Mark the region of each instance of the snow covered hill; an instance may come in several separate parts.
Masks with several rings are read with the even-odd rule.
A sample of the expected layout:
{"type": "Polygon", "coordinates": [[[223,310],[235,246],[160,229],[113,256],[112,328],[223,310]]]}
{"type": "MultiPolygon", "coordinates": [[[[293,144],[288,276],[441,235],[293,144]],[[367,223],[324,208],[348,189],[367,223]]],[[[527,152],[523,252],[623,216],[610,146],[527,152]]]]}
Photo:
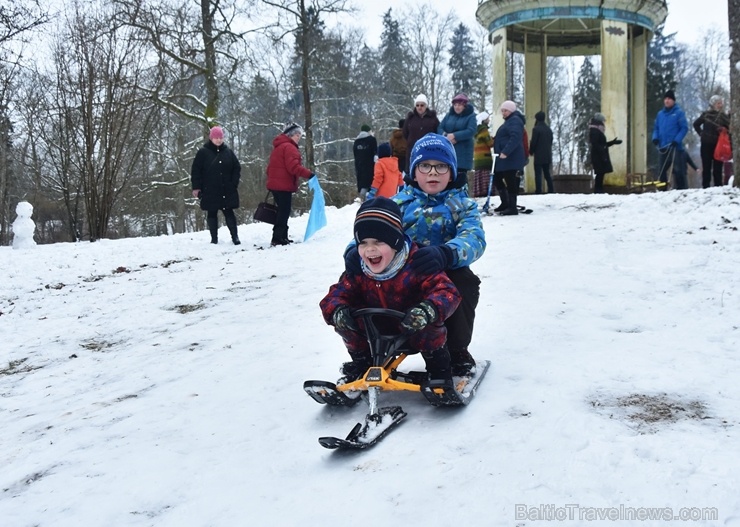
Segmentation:
{"type": "MultiPolygon", "coordinates": [[[[406,525],[410,526],[663,525],[740,526],[740,354],[740,231],[740,193],[722,188],[634,196],[546,195],[520,198],[535,214],[516,217],[484,217],[489,249],[473,268],[483,281],[472,354],[494,362],[474,402],[464,409],[433,409],[416,393],[382,394],[382,404],[400,404],[410,416],[372,450],[351,455],[323,450],[316,440],[320,435],[344,435],[364,416],[365,408],[333,409],[318,405],[301,390],[305,378],[335,380],[346,355],[340,340],[322,320],[317,304],[343,269],[342,251],[350,236],[356,205],[326,211],[329,225],[305,243],[269,249],[270,225],[240,225],[241,246],[210,245],[207,232],[165,237],[44,246],[26,250],[0,249],[0,423],[0,527],[138,526],[193,526],[406,525]]],[[[307,218],[292,218],[290,231],[300,239],[307,218]]]]}

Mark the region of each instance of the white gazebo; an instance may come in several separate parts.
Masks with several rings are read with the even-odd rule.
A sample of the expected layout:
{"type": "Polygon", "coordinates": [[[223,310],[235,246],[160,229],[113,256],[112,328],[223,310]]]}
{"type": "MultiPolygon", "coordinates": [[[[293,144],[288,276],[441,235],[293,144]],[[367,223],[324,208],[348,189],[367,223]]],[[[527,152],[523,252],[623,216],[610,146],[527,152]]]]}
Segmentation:
{"type": "MultiPolygon", "coordinates": [[[[507,63],[506,54],[508,50],[523,53],[525,60],[524,105],[529,129],[534,122],[534,114],[541,109],[547,113],[546,56],[576,56],[601,54],[601,112],[607,116],[607,136],[625,139],[623,143],[610,149],[614,172],[605,177],[605,186],[625,187],[627,173],[644,173],[646,169],[647,139],[646,91],[647,45],[656,27],[665,20],[667,9],[665,0],[479,0],[476,15],[479,22],[488,30],[493,49],[493,107],[497,108],[506,98],[507,63]]],[[[534,188],[532,162],[527,166],[526,187],[528,191],[534,188]]],[[[502,116],[494,112],[499,125],[502,116]]]]}

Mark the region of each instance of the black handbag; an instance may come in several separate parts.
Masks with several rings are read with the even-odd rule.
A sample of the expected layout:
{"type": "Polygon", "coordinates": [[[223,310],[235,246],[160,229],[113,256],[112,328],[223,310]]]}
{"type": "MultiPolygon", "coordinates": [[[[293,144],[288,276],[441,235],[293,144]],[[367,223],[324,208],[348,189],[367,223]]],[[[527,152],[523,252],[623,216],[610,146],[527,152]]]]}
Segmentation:
{"type": "Polygon", "coordinates": [[[276,204],[267,202],[270,193],[269,190],[264,200],[258,204],[253,216],[254,220],[275,225],[277,217],[278,208],[276,204]]]}

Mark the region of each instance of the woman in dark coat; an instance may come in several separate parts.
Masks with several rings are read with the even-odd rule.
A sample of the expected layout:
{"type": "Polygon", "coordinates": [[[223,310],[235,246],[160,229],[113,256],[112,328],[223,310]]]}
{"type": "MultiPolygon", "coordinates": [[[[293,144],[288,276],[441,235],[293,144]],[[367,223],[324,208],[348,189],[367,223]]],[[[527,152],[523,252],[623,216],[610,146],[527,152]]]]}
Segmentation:
{"type": "Polygon", "coordinates": [[[524,149],[524,131],[525,119],[513,101],[508,100],[501,103],[500,110],[505,122],[499,127],[495,135],[493,147],[497,157],[494,162],[494,183],[501,198],[501,205],[493,210],[503,215],[518,215],[517,200],[520,178],[518,174],[523,168],[527,161],[524,149]]]}
{"type": "Polygon", "coordinates": [[[604,193],[603,184],[605,174],[613,172],[613,168],[610,159],[608,148],[613,145],[617,145],[623,142],[617,138],[607,142],[605,134],[605,116],[600,113],[596,113],[590,123],[589,128],[590,157],[593,170],[595,174],[594,193],[604,193]]]}
{"type": "Polygon", "coordinates": [[[474,141],[477,129],[476,115],[474,107],[465,93],[459,93],[452,100],[450,109],[441,122],[437,130],[438,134],[443,135],[454,145],[458,163],[458,169],[454,184],[458,188],[463,188],[468,184],[467,172],[473,168],[474,141]]]}
{"type": "Polygon", "coordinates": [[[710,103],[711,109],[702,113],[693,123],[694,130],[700,135],[700,152],[702,164],[702,188],[708,188],[713,180],[714,186],[721,186],[723,182],[722,172],[723,168],[723,163],[714,159],[714,153],[719,137],[720,129],[724,127],[729,130],[730,120],[730,116],[722,111],[724,104],[722,97],[718,95],[715,95],[710,98],[710,103]]]}
{"type": "Polygon", "coordinates": [[[415,108],[408,113],[403,126],[403,135],[406,140],[407,155],[406,160],[406,167],[410,166],[410,155],[414,145],[417,141],[429,133],[437,133],[440,122],[437,116],[436,111],[429,108],[427,97],[423,94],[419,94],[415,100],[415,108]]]}
{"type": "Polygon", "coordinates": [[[240,179],[240,164],[235,154],[224,142],[224,131],[219,125],[210,129],[209,141],[200,148],[195,157],[191,169],[192,196],[200,199],[201,209],[207,211],[207,223],[211,236],[211,243],[218,244],[218,209],[222,211],[233,242],[236,246],[240,244],[237,231],[237,223],[233,208],[239,208],[239,200],[238,187],[240,179]]]}
{"type": "Polygon", "coordinates": [[[316,175],[302,165],[302,159],[298,144],[303,134],[303,129],[299,124],[291,123],[285,127],[284,131],[273,140],[273,149],[268,162],[266,187],[272,193],[278,208],[277,217],[273,230],[271,245],[286,245],[292,242],[288,237],[288,221],[292,208],[292,194],[298,190],[299,178],[310,179],[316,175]]]}

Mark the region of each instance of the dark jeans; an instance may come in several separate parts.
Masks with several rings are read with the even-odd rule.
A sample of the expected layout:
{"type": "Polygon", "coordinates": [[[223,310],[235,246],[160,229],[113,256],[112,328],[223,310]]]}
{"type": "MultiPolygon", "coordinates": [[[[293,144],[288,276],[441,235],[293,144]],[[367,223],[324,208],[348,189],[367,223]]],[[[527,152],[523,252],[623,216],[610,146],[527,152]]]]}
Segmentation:
{"type": "Polygon", "coordinates": [[[536,194],[543,194],[542,182],[542,178],[543,174],[548,188],[548,193],[554,192],[554,187],[553,180],[550,173],[550,164],[549,163],[545,164],[534,164],[535,179],[536,189],[536,194]]]}
{"type": "Polygon", "coordinates": [[[605,174],[601,173],[601,174],[597,173],[595,174],[594,187],[594,193],[602,193],[604,192],[603,187],[603,185],[605,174]]]}
{"type": "Polygon", "coordinates": [[[701,143],[700,151],[702,166],[702,188],[709,188],[711,183],[713,180],[714,186],[722,186],[723,182],[723,163],[719,161],[714,160],[714,151],[717,143],[713,144],[701,143]]]}
{"type": "Polygon", "coordinates": [[[461,294],[462,300],[455,312],[444,322],[447,329],[447,338],[448,348],[453,351],[462,350],[467,350],[472,338],[475,316],[475,311],[480,297],[480,280],[468,266],[456,269],[447,270],[446,274],[455,285],[461,294]]]}

